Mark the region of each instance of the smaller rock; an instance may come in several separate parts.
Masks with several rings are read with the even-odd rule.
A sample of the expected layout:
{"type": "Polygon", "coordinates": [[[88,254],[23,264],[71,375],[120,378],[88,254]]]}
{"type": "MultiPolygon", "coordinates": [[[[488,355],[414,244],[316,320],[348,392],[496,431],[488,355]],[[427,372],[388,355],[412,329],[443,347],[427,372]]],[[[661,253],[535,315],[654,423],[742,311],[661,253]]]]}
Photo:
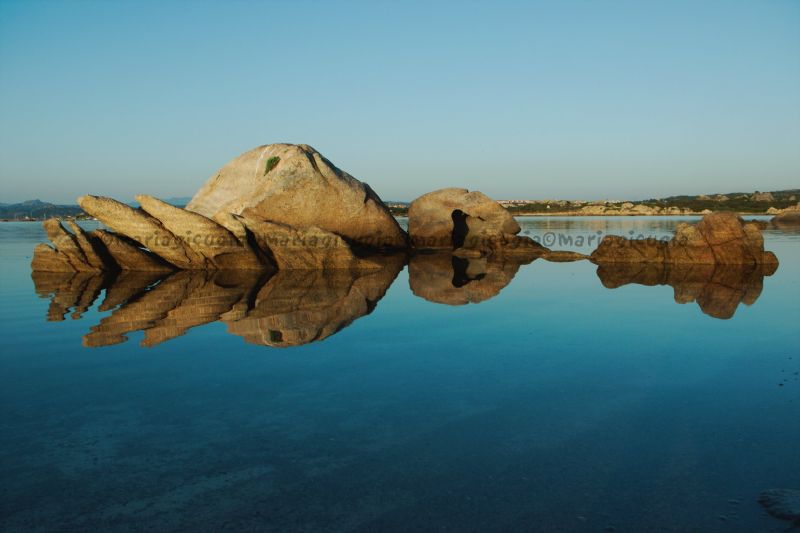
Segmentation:
{"type": "Polygon", "coordinates": [[[541,257],[550,262],[571,262],[589,259],[589,256],[573,251],[548,251],[541,257]]]}
{"type": "Polygon", "coordinates": [[[771,220],[772,225],[779,228],[788,227],[800,227],[800,205],[785,209],[771,220]]]}

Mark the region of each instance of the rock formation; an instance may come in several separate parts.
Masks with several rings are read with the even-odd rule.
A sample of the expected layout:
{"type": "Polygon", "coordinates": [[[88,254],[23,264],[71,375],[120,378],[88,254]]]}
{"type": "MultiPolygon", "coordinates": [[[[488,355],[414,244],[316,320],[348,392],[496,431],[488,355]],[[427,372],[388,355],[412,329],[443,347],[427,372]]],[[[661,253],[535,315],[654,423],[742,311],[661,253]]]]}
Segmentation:
{"type": "Polygon", "coordinates": [[[795,525],[800,526],[800,490],[786,489],[771,489],[762,492],[757,501],[767,510],[767,512],[771,515],[777,518],[793,522],[795,525]]]}
{"type": "Polygon", "coordinates": [[[67,272],[131,270],[145,271],[194,270],[253,270],[337,268],[346,269],[380,268],[366,256],[384,249],[406,248],[407,236],[372,189],[334,166],[310,146],[275,144],[247,152],[224,167],[202,187],[185,210],[146,195],[136,196],[141,207],[135,208],[109,198],[87,195],[78,199],[81,208],[109,228],[87,234],[74,222],[69,232],[56,220],[46,221],[45,230],[54,247],[43,244],[35,248],[32,268],[36,271],[67,272]]]}
{"type": "Polygon", "coordinates": [[[764,242],[758,223],[744,222],[737,214],[722,212],[707,215],[695,225],[684,223],[679,224],[672,239],[668,241],[656,239],[628,239],[616,236],[606,236],[590,257],[594,263],[653,263],[676,264],[742,264],[746,265],[769,264],[777,264],[777,259],[773,253],[764,251],[764,242]]]}
{"type": "Polygon", "coordinates": [[[511,214],[499,204],[480,192],[456,188],[447,188],[428,193],[414,200],[410,205],[408,213],[409,235],[413,246],[418,249],[439,250],[453,250],[455,254],[464,257],[477,257],[482,255],[509,256],[518,256],[529,261],[544,254],[547,249],[529,238],[517,236],[521,228],[511,214]]]}
{"type": "Polygon", "coordinates": [[[630,262],[628,263],[606,263],[598,265],[597,274],[605,288],[615,289],[628,284],[636,284],[648,286],[669,285],[674,289],[674,301],[681,304],[696,302],[703,313],[718,319],[727,319],[732,317],[740,304],[751,305],[757,300],[763,290],[763,277],[773,275],[778,264],[743,265],[703,264],[670,264],[655,262],[630,262]]]}
{"type": "Polygon", "coordinates": [[[772,218],[771,223],[774,226],[778,228],[791,228],[800,227],[800,204],[781,210],[776,216],[772,218]]]}
{"type": "Polygon", "coordinates": [[[377,248],[386,247],[401,248],[407,245],[407,237],[380,198],[367,184],[361,182],[339,169],[309,145],[271,144],[248,151],[233,160],[216,172],[195,195],[187,206],[189,210],[213,219],[231,213],[259,220],[266,220],[298,228],[317,227],[364,246],[377,248]]]}

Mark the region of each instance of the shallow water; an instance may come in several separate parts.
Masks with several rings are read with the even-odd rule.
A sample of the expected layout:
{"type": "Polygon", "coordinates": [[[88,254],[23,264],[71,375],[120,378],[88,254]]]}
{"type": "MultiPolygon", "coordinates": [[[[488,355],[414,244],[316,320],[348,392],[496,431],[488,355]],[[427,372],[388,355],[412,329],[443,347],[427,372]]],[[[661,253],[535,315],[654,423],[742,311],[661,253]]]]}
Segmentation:
{"type": "MultiPolygon", "coordinates": [[[[32,279],[29,265],[34,244],[45,239],[39,223],[0,223],[0,251],[3,349],[0,353],[0,529],[11,531],[255,530],[294,531],[525,530],[548,531],[784,531],[789,524],[765,515],[755,499],[766,488],[800,488],[800,349],[800,233],[765,230],[766,248],[776,253],[781,264],[773,275],[733,270],[680,272],[600,271],[589,262],[516,265],[460,265],[435,257],[418,258],[406,266],[388,261],[384,274],[365,276],[287,276],[266,280],[243,276],[178,275],[165,279],[32,279]]],[[[667,236],[682,217],[532,217],[520,219],[523,231],[554,248],[591,252],[587,237],[601,233],[667,236]]]]}

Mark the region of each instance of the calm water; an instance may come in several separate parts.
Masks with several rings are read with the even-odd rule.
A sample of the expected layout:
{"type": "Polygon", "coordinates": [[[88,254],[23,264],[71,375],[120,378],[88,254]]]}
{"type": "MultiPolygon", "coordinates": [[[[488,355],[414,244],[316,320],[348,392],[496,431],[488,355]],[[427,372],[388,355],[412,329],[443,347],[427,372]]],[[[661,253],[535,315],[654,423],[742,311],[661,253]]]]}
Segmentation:
{"type": "MultiPolygon", "coordinates": [[[[29,264],[33,247],[45,238],[39,224],[1,223],[0,250],[3,347],[0,356],[0,531],[197,531],[201,530],[318,531],[784,531],[789,524],[765,515],[755,499],[765,488],[800,488],[800,234],[765,231],[767,247],[782,263],[772,276],[738,270],[678,272],[600,271],[589,262],[516,265],[457,264],[435,256],[414,259],[407,267],[388,257],[385,272],[361,276],[286,275],[268,280],[242,275],[177,275],[162,281],[133,276],[118,280],[48,276],[32,280],[29,264]]],[[[523,229],[555,249],[592,250],[587,238],[600,233],[665,235],[679,218],[559,218],[522,219],[523,229]]]]}

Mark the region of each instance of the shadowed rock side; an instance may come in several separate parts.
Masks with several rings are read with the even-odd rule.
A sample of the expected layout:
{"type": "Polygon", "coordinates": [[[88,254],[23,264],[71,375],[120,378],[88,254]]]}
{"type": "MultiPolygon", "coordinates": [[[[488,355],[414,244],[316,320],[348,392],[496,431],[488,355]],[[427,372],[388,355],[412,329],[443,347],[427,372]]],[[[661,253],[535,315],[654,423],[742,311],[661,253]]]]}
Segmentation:
{"type": "Polygon", "coordinates": [[[719,264],[673,265],[661,263],[640,263],[606,263],[598,266],[597,274],[605,288],[615,289],[628,284],[636,284],[648,286],[667,285],[673,287],[675,302],[681,304],[696,302],[703,313],[718,319],[730,319],[740,304],[751,305],[757,300],[763,290],[763,277],[772,275],[777,268],[777,264],[761,265],[725,265],[719,264]]]}
{"type": "Polygon", "coordinates": [[[68,314],[75,320],[94,303],[104,288],[105,297],[97,309],[110,312],[83,337],[83,345],[91,347],[105,346],[125,342],[131,332],[144,331],[142,346],[151,347],[184,334],[193,327],[217,321],[228,323],[228,332],[241,336],[249,343],[281,347],[299,345],[323,339],[339,331],[360,317],[370,313],[403,267],[405,256],[381,256],[382,266],[379,270],[299,270],[285,271],[272,275],[257,270],[181,271],[166,274],[146,272],[121,271],[114,273],[77,273],[33,272],[37,295],[51,299],[47,318],[51,321],[63,320],[68,314]]]}
{"type": "Polygon", "coordinates": [[[214,219],[229,213],[245,216],[252,219],[270,221],[298,228],[317,227],[363,246],[401,248],[407,246],[407,236],[378,196],[371,188],[335,166],[309,145],[271,144],[248,151],[231,161],[211,177],[195,195],[187,206],[189,210],[214,219]]]}
{"type": "Polygon", "coordinates": [[[245,227],[252,235],[258,247],[280,271],[299,269],[373,269],[382,268],[383,264],[379,257],[374,260],[370,257],[359,258],[349,244],[338,235],[315,227],[300,229],[273,222],[256,220],[245,217],[238,217],[245,227]]]}
{"type": "Polygon", "coordinates": [[[487,255],[511,257],[519,257],[529,261],[541,256],[549,250],[527,237],[519,237],[520,226],[509,212],[499,204],[480,192],[457,188],[447,188],[428,193],[414,200],[409,207],[408,216],[409,235],[413,246],[418,249],[437,250],[451,250],[460,257],[479,257],[487,255]]]}
{"type": "Polygon", "coordinates": [[[778,264],[777,259],[773,253],[764,251],[764,242],[759,224],[754,222],[744,222],[737,214],[721,212],[707,215],[695,225],[684,223],[679,224],[672,239],[668,241],[654,239],[638,240],[609,235],[604,238],[597,249],[591,255],[591,260],[597,264],[614,263],[646,263],[710,265],[718,264],[729,265],[778,264]]]}
{"type": "Polygon", "coordinates": [[[452,305],[460,305],[483,302],[499,294],[501,290],[509,284],[523,263],[514,259],[492,260],[485,258],[465,258],[454,256],[449,253],[435,253],[431,254],[417,254],[412,257],[409,264],[409,285],[413,294],[431,302],[452,305]]]}

